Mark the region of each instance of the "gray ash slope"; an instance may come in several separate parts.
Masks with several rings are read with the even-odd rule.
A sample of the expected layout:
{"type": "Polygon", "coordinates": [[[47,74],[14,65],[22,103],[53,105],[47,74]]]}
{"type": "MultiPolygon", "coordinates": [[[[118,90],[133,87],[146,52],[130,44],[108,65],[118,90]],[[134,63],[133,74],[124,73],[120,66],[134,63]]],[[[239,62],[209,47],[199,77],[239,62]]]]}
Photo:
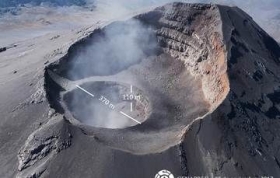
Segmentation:
{"type": "MultiPolygon", "coordinates": [[[[5,156],[1,155],[7,163],[1,170],[5,177],[17,176],[22,177],[118,177],[122,178],[131,177],[153,177],[159,170],[167,169],[177,176],[187,175],[200,176],[209,176],[213,174],[219,176],[273,176],[278,177],[280,173],[279,154],[279,78],[280,48],[277,43],[254,22],[251,17],[238,8],[215,5],[172,3],[134,17],[147,26],[151,27],[151,32],[155,35],[159,48],[156,53],[152,54],[145,52],[144,59],[130,64],[116,73],[100,76],[87,70],[76,78],[72,79],[81,84],[97,80],[113,80],[122,83],[124,76],[132,76],[124,79],[129,83],[136,85],[147,94],[153,107],[154,111],[145,122],[137,126],[116,130],[96,128],[74,122],[72,118],[61,104],[64,90],[57,85],[52,80],[47,71],[45,71],[45,93],[42,100],[44,108],[49,102],[51,108],[48,117],[44,116],[48,121],[30,135],[25,134],[27,140],[19,151],[17,163],[12,154],[5,156]],[[155,95],[159,93],[162,97],[158,99],[155,95]],[[158,103],[163,103],[160,107],[156,107],[158,103]],[[13,168],[18,164],[18,170],[13,168]],[[14,164],[8,163],[10,159],[14,164]]],[[[69,70],[69,62],[74,61],[79,55],[79,49],[90,48],[95,39],[101,35],[108,26],[94,31],[87,37],[70,47],[67,54],[58,61],[49,65],[46,69],[52,70],[66,78],[70,78],[69,70]]],[[[35,101],[23,108],[19,108],[16,112],[21,113],[34,111],[36,107],[43,107],[35,101]]],[[[2,155],[11,143],[2,148],[2,155]]],[[[123,25],[127,22],[114,22],[123,25]]],[[[44,111],[38,109],[37,115],[44,111]]]]}

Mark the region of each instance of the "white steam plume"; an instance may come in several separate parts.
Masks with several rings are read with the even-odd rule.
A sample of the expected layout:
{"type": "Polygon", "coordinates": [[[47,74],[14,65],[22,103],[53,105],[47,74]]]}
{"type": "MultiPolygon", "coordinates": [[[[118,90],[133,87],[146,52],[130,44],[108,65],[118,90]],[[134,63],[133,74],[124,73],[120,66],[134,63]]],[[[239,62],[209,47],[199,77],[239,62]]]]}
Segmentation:
{"type": "MultiPolygon", "coordinates": [[[[157,43],[156,38],[152,31],[152,29],[144,25],[136,19],[133,19],[126,22],[115,22],[104,29],[100,32],[98,32],[87,42],[75,50],[75,53],[72,57],[70,67],[67,76],[73,80],[77,79],[86,78],[92,76],[109,75],[113,75],[126,69],[130,66],[139,62],[151,54],[155,54],[157,43]]],[[[122,128],[131,124],[131,120],[124,117],[116,111],[109,109],[101,103],[97,101],[100,94],[94,93],[92,94],[96,95],[95,101],[88,100],[87,95],[82,95],[80,91],[76,92],[73,92],[73,98],[70,104],[72,113],[76,113],[76,117],[82,122],[89,125],[108,128],[122,128]]],[[[120,97],[118,92],[113,92],[102,87],[101,91],[105,96],[109,96],[110,101],[120,97]]]]}

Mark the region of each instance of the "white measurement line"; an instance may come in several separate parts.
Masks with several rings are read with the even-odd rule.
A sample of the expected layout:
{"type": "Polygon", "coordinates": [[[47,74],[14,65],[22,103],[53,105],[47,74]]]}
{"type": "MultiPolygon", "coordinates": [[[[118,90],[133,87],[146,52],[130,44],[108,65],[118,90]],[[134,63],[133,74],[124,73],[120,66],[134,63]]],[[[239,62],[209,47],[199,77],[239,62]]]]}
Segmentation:
{"type": "Polygon", "coordinates": [[[83,88],[78,85],[76,85],[76,87],[88,94],[93,97],[95,96],[83,88]]]}
{"type": "Polygon", "coordinates": [[[139,124],[140,124],[142,123],[138,121],[125,113],[121,111],[120,112],[121,114],[125,116],[138,123],[139,124]]]}
{"type": "Polygon", "coordinates": [[[133,109],[133,103],[131,101],[130,106],[130,110],[132,113],[133,109]]]}
{"type": "MultiPolygon", "coordinates": [[[[133,102],[131,100],[130,106],[130,110],[132,113],[133,109],[133,102]]],[[[133,93],[133,87],[134,86],[130,85],[130,93],[133,93]]]]}
{"type": "Polygon", "coordinates": [[[199,36],[196,34],[195,33],[195,37],[199,40],[200,40],[199,36]]]}

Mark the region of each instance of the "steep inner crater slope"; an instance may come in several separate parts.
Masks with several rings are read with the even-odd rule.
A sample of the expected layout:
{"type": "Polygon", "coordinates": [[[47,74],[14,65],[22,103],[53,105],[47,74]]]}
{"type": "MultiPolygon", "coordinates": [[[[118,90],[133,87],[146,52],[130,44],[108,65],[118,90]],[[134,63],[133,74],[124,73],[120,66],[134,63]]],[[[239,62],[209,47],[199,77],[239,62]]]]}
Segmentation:
{"type": "Polygon", "coordinates": [[[183,134],[194,121],[201,118],[218,105],[227,94],[228,88],[225,60],[226,55],[221,40],[221,29],[218,8],[212,5],[193,5],[174,3],[158,8],[153,11],[135,17],[126,21],[116,22],[96,30],[87,38],[74,45],[69,49],[69,53],[56,64],[52,64],[47,68],[55,75],[48,75],[46,80],[49,101],[59,112],[64,113],[69,121],[78,127],[87,128],[88,133],[93,133],[106,144],[116,148],[138,154],[144,154],[162,151],[179,143],[183,134]],[[134,88],[142,93],[134,96],[129,107],[129,102],[122,102],[125,93],[117,92],[103,88],[104,82],[115,83],[118,87],[123,86],[134,88]],[[107,96],[107,105],[96,100],[101,100],[98,88],[103,92],[101,96],[107,96]],[[121,129],[103,129],[101,128],[123,128],[121,129]],[[115,139],[122,136],[122,140],[115,139]],[[131,114],[132,110],[138,112],[131,114]],[[120,102],[121,107],[117,108],[120,102]]]}

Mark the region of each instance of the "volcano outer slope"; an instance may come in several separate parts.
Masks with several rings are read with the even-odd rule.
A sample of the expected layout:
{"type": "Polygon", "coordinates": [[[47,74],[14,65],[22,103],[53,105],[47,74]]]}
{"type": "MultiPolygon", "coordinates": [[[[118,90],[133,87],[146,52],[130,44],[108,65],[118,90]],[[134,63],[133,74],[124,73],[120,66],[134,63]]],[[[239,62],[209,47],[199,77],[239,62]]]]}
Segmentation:
{"type": "MultiPolygon", "coordinates": [[[[118,177],[153,177],[159,170],[168,169],[177,176],[184,175],[197,175],[252,176],[279,176],[279,111],[279,76],[278,78],[280,49],[276,42],[270,37],[247,15],[241,9],[214,5],[172,3],[136,17],[144,23],[154,25],[159,40],[163,50],[176,60],[182,61],[191,75],[201,81],[201,89],[205,99],[209,104],[207,116],[197,119],[194,123],[185,126],[179,143],[160,152],[156,153],[138,155],[106,145],[100,138],[91,133],[91,129],[82,129],[65,120],[62,114],[51,109],[46,98],[48,76],[39,76],[35,80],[36,85],[32,89],[30,98],[25,99],[30,93],[23,82],[0,86],[7,91],[11,90],[8,94],[1,93],[1,112],[5,118],[1,121],[1,174],[5,177],[11,177],[16,175],[20,177],[118,177]],[[26,94],[23,96],[13,90],[21,87],[26,94]],[[42,121],[37,130],[29,124],[42,121]],[[13,107],[17,103],[24,103],[12,111],[8,108],[13,107]],[[16,157],[19,149],[18,161],[16,157]],[[42,77],[46,77],[45,81],[42,77]]],[[[32,71],[23,76],[26,81],[31,77],[32,71]]]]}

